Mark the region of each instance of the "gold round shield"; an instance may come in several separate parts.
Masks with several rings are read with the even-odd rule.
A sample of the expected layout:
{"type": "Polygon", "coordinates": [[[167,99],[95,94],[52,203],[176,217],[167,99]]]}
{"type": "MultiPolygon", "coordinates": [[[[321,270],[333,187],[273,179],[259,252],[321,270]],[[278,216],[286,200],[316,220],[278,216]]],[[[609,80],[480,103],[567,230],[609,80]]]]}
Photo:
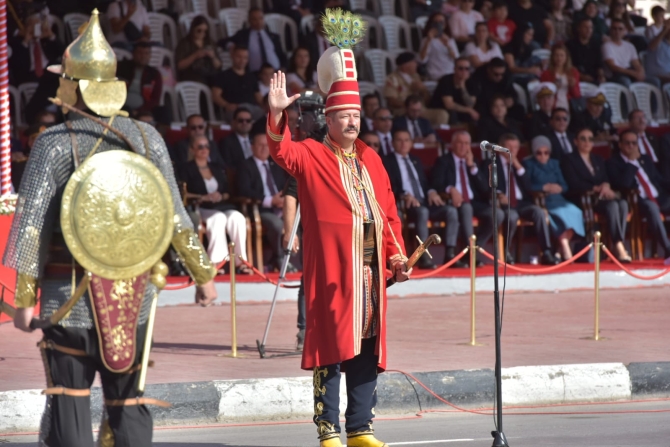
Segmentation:
{"type": "Polygon", "coordinates": [[[131,278],[150,270],[162,257],[168,248],[173,234],[173,219],[174,213],[171,191],[161,172],[143,156],[124,150],[112,150],[96,154],[80,165],[66,185],[61,204],[61,226],[65,241],[74,258],[86,269],[101,277],[114,280],[131,278]]]}

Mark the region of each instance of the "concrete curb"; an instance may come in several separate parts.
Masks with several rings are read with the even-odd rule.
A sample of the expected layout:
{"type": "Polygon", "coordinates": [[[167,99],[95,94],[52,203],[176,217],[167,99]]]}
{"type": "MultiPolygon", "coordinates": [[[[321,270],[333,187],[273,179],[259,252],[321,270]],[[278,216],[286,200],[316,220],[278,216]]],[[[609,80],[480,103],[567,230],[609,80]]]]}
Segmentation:
{"type": "MultiPolygon", "coordinates": [[[[310,377],[236,380],[148,385],[146,395],[171,402],[173,406],[168,409],[150,407],[157,425],[194,424],[283,420],[292,419],[310,419],[313,414],[312,385],[310,377]]],[[[503,368],[503,400],[506,405],[611,401],[653,396],[670,396],[670,362],[653,363],[633,363],[629,365],[618,363],[542,366],[503,368]]],[[[491,369],[446,371],[414,373],[414,377],[442,398],[456,405],[473,407],[492,404],[494,397],[494,375],[491,369]]],[[[418,384],[415,380],[399,372],[390,372],[379,376],[377,415],[404,413],[439,408],[444,408],[444,404],[418,384]]],[[[38,430],[45,399],[38,389],[0,392],[0,434],[16,432],[33,432],[38,430]]],[[[92,421],[99,421],[102,407],[102,396],[99,388],[94,388],[91,399],[92,421]]],[[[343,415],[346,404],[346,385],[342,380],[340,407],[343,415]]]]}

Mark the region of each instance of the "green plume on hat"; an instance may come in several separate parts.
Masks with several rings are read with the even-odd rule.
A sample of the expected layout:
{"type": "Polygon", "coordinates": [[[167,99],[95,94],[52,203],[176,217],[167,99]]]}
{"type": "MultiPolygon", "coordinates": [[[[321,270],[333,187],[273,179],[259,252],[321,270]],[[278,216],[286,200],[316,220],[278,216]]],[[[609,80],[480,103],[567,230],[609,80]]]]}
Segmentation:
{"type": "Polygon", "coordinates": [[[357,44],[362,42],[366,28],[361,16],[348,11],[344,11],[339,7],[334,9],[327,9],[321,19],[325,36],[328,41],[334,45],[342,49],[350,49],[357,44]]]}

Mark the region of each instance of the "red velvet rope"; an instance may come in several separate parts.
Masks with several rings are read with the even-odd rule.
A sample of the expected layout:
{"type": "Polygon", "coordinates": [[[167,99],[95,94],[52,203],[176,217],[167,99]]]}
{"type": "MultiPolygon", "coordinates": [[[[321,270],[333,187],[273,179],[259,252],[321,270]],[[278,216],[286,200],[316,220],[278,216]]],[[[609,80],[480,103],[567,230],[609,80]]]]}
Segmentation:
{"type": "MultiPolygon", "coordinates": [[[[500,265],[507,265],[507,268],[511,270],[520,272],[525,273],[537,274],[551,272],[559,269],[567,265],[571,264],[577,259],[585,254],[590,250],[594,243],[590,243],[590,244],[569,259],[564,261],[557,265],[545,268],[538,268],[528,269],[517,267],[513,265],[507,264],[501,260],[498,261],[500,265]]],[[[480,246],[479,250],[483,255],[492,260],[494,259],[493,255],[492,255],[482,248],[480,246]]]]}
{"type": "Polygon", "coordinates": [[[639,275],[628,269],[612,254],[606,246],[602,246],[604,251],[614,263],[626,273],[631,276],[638,279],[643,280],[654,280],[659,278],[669,273],[670,273],[670,268],[666,269],[659,273],[654,275],[648,276],[639,275]]]}

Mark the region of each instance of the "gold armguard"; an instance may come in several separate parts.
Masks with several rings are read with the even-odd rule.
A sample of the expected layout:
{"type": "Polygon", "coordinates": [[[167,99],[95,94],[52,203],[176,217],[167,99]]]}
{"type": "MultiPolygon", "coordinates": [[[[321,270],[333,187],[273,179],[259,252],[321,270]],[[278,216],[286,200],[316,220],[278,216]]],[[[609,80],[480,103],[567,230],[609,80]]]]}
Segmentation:
{"type": "Polygon", "coordinates": [[[15,296],[15,306],[18,308],[26,308],[35,307],[37,303],[37,279],[29,275],[18,273],[15,296]]]}
{"type": "Polygon", "coordinates": [[[177,229],[172,239],[172,244],[182,260],[186,269],[197,285],[202,285],[213,279],[217,274],[216,268],[211,262],[202,245],[192,229],[188,228],[177,229]]]}

